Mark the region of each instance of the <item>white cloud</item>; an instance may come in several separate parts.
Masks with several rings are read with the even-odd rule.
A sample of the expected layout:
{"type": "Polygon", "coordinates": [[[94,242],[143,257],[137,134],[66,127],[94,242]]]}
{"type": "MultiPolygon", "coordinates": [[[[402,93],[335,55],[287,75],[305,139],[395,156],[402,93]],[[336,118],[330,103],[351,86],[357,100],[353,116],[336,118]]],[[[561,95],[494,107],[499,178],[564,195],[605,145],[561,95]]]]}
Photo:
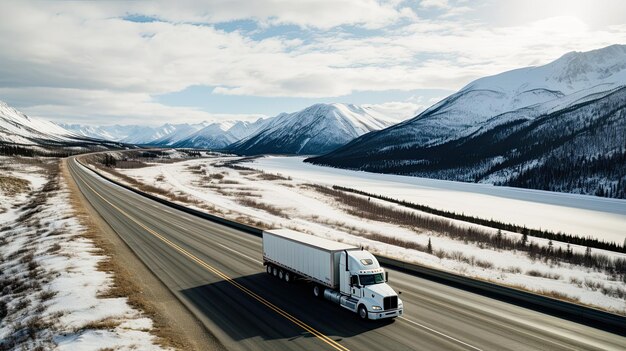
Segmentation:
{"type": "MultiPolygon", "coordinates": [[[[194,107],[172,107],[155,102],[153,96],[180,91],[191,86],[212,86],[214,94],[290,97],[337,97],[360,91],[435,89],[457,90],[472,79],[528,65],[547,63],[572,50],[584,51],[622,42],[626,36],[626,25],[620,24],[596,28],[575,17],[552,17],[513,26],[492,26],[457,16],[436,19],[415,18],[415,14],[399,1],[384,2],[355,0],[293,1],[267,0],[243,4],[239,1],[186,2],[0,2],[0,99],[20,102],[27,112],[57,120],[86,118],[150,120],[180,118],[195,121],[217,117],[194,107]],[[256,41],[244,31],[226,32],[215,28],[211,23],[251,18],[270,27],[277,24],[292,24],[305,28],[302,39],[279,35],[256,41]],[[165,21],[141,23],[121,19],[130,13],[159,18],[165,21]],[[354,34],[340,25],[353,25],[376,30],[362,34],[354,34]]],[[[436,6],[434,2],[422,1],[421,6],[436,6]]]]}
{"type": "Polygon", "coordinates": [[[447,0],[422,0],[420,3],[420,7],[425,8],[434,8],[445,9],[449,8],[449,5],[447,0]]]}
{"type": "Polygon", "coordinates": [[[100,125],[110,125],[118,123],[160,125],[166,123],[197,123],[205,121],[211,122],[225,120],[247,120],[252,121],[265,116],[261,114],[224,114],[208,113],[193,107],[168,106],[157,102],[148,94],[140,93],[115,92],[103,90],[94,90],[55,88],[31,88],[27,89],[13,88],[0,88],[0,95],[13,101],[19,102],[31,100],[33,95],[42,97],[37,104],[21,109],[25,114],[33,116],[41,116],[58,123],[74,123],[100,125]]]}

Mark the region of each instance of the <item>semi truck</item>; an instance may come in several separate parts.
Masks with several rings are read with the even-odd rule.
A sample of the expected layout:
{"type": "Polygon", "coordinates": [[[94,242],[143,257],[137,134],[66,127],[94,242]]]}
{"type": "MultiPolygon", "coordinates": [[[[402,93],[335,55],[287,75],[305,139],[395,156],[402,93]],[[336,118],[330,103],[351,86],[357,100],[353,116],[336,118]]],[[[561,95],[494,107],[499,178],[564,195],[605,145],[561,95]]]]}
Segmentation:
{"type": "Polygon", "coordinates": [[[292,282],[296,279],[303,279],[312,283],[312,292],[315,297],[326,299],[358,314],[361,319],[380,319],[397,317],[403,315],[403,304],[397,293],[387,284],[388,275],[371,253],[354,246],[287,229],[275,229],[263,231],[263,263],[266,268],[267,273],[286,282],[292,282]]]}

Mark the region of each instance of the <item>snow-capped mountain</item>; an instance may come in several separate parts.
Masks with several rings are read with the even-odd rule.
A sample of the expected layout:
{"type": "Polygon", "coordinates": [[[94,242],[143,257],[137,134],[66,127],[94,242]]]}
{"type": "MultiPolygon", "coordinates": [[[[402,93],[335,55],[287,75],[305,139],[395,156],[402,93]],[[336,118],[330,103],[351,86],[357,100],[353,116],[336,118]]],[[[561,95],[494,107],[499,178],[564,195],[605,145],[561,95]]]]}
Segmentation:
{"type": "Polygon", "coordinates": [[[195,124],[166,124],[156,127],[151,126],[133,125],[92,126],[76,124],[61,124],[60,126],[77,134],[88,137],[134,144],[171,145],[181,140],[208,125],[206,122],[195,124]]]}
{"type": "MultiPolygon", "coordinates": [[[[513,184],[523,174],[546,165],[548,159],[565,161],[562,153],[568,149],[570,159],[577,158],[581,162],[624,152],[623,136],[626,132],[623,121],[626,117],[624,110],[626,78],[626,45],[614,45],[602,49],[585,52],[571,52],[544,66],[523,68],[476,80],[459,91],[427,109],[416,117],[383,130],[367,134],[326,155],[308,160],[313,163],[378,172],[407,174],[458,180],[513,184]],[[599,138],[589,137],[592,132],[601,133],[599,138]],[[591,144],[584,147],[581,140],[586,140],[591,144]]],[[[554,190],[565,189],[576,192],[595,192],[599,183],[584,190],[561,184],[547,187],[554,190]]],[[[615,181],[616,187],[619,175],[613,174],[614,179],[604,176],[604,183],[615,181]]],[[[546,188],[537,184],[528,186],[546,188]]]]}
{"type": "Polygon", "coordinates": [[[264,119],[260,118],[253,122],[247,121],[238,121],[234,123],[232,127],[227,131],[238,140],[245,138],[251,135],[259,130],[269,123],[273,119],[269,118],[264,119]]]}
{"type": "Polygon", "coordinates": [[[227,150],[240,154],[263,154],[268,153],[291,154],[321,154],[332,150],[363,134],[390,126],[399,121],[386,117],[371,107],[362,107],[346,104],[335,103],[333,104],[316,104],[294,113],[283,113],[273,118],[255,133],[229,146],[227,150]]]}
{"type": "Polygon", "coordinates": [[[115,137],[115,133],[110,131],[105,127],[90,126],[77,124],[59,124],[59,126],[78,135],[89,138],[108,140],[114,141],[119,139],[115,137]]]}
{"type": "Polygon", "coordinates": [[[186,124],[166,125],[160,128],[164,131],[170,132],[160,137],[149,142],[150,144],[166,146],[170,146],[186,138],[210,124],[207,122],[203,122],[198,124],[186,124]]]}
{"type": "Polygon", "coordinates": [[[38,118],[28,116],[0,101],[0,152],[9,155],[31,155],[64,156],[72,153],[104,150],[114,148],[128,147],[128,145],[91,138],[65,129],[52,122],[38,118]]]}
{"type": "Polygon", "coordinates": [[[55,142],[69,142],[81,137],[51,122],[37,118],[28,116],[0,101],[0,142],[13,143],[29,145],[38,145],[44,143],[55,142]]]}
{"type": "Polygon", "coordinates": [[[207,125],[203,128],[192,133],[168,145],[176,147],[195,148],[222,149],[231,144],[253,133],[263,126],[269,119],[260,119],[254,122],[244,121],[226,121],[211,123],[207,125]]]}
{"type": "Polygon", "coordinates": [[[220,122],[218,123],[213,123],[172,145],[175,147],[183,147],[217,149],[223,149],[228,145],[239,140],[227,131],[235,124],[232,122],[220,122]]]}

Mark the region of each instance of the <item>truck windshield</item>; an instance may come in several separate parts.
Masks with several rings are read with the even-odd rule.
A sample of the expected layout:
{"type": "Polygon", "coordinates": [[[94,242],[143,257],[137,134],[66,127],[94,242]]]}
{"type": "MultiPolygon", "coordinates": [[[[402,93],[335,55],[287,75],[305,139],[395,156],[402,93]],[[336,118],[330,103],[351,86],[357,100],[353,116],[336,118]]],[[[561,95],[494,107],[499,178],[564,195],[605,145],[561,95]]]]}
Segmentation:
{"type": "Polygon", "coordinates": [[[360,275],[359,276],[359,280],[361,285],[365,286],[370,285],[382,283],[384,283],[384,277],[383,273],[376,273],[378,274],[360,275]]]}

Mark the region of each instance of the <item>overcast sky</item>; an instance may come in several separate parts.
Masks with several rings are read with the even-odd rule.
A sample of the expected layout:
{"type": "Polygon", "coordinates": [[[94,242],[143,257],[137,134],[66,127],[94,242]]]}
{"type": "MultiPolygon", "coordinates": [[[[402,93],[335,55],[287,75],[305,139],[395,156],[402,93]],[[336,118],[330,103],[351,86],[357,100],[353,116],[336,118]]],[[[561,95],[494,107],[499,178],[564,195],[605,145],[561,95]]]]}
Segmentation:
{"type": "Polygon", "coordinates": [[[0,99],[28,114],[60,122],[91,124],[149,124],[193,122],[221,119],[247,119],[297,110],[317,102],[339,102],[383,105],[392,113],[408,117],[477,78],[516,68],[547,63],[570,51],[585,51],[613,44],[626,44],[626,1],[540,0],[500,1],[424,0],[420,1],[320,0],[180,1],[0,1],[0,99]]]}

